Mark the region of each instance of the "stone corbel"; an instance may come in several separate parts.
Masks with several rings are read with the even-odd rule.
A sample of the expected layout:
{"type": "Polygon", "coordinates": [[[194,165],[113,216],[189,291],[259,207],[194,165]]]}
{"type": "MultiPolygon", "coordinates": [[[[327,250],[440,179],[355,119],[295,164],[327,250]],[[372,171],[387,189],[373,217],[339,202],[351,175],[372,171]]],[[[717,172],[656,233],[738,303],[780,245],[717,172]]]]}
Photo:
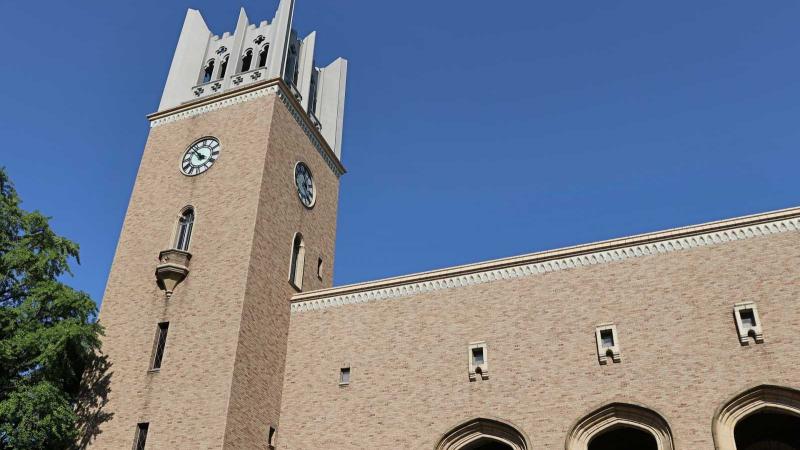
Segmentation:
{"type": "Polygon", "coordinates": [[[191,258],[191,254],[185,251],[174,249],[160,251],[159,258],[160,263],[157,267],[155,272],[158,284],[161,289],[165,291],[166,298],[169,299],[177,285],[185,279],[189,272],[189,262],[191,258]]]}

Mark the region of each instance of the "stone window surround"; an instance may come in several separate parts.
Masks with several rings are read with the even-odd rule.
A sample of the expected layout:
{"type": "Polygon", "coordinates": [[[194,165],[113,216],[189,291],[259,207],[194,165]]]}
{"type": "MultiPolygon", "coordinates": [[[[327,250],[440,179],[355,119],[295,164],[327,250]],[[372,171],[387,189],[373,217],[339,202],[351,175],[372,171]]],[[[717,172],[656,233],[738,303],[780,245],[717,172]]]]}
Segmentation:
{"type": "Polygon", "coordinates": [[[469,447],[478,441],[487,440],[500,442],[508,446],[513,450],[527,450],[530,448],[528,444],[529,439],[520,432],[519,428],[510,423],[493,418],[474,418],[455,426],[448,432],[439,439],[436,450],[458,450],[469,447]]]}
{"type": "Polygon", "coordinates": [[[489,376],[488,361],[488,352],[487,343],[483,340],[478,342],[472,342],[468,344],[468,377],[470,381],[476,381],[479,375],[482,380],[488,380],[489,376]],[[481,349],[482,351],[483,362],[479,365],[474,364],[473,351],[476,349],[481,349]]]}
{"type": "Polygon", "coordinates": [[[596,326],[595,331],[598,358],[600,365],[607,365],[609,358],[613,363],[617,363],[621,362],[620,351],[620,347],[618,334],[615,323],[605,323],[596,326]],[[610,347],[603,347],[602,338],[601,334],[605,331],[610,331],[612,335],[613,345],[610,347]]]}
{"type": "Polygon", "coordinates": [[[757,345],[764,342],[762,324],[756,305],[753,301],[746,301],[744,302],[736,303],[733,308],[734,317],[739,338],[740,343],[743,347],[749,345],[751,336],[757,345]],[[742,320],[742,312],[747,310],[751,311],[755,322],[755,326],[749,327],[745,326],[742,320]]]}

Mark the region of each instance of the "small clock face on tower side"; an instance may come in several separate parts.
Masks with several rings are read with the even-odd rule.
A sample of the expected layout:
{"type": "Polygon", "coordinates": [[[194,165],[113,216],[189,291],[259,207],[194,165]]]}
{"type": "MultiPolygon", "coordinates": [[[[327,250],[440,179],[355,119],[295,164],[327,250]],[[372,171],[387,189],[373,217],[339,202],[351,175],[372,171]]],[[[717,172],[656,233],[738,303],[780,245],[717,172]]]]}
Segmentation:
{"type": "Polygon", "coordinates": [[[181,161],[181,172],[188,176],[194,176],[205,172],[212,166],[219,156],[220,149],[220,145],[217,139],[211,137],[207,137],[197,141],[186,150],[181,161]]]}
{"type": "Polygon", "coordinates": [[[307,166],[302,162],[298,162],[295,167],[295,181],[299,197],[304,206],[308,208],[313,207],[315,200],[316,192],[311,172],[307,166]]]}

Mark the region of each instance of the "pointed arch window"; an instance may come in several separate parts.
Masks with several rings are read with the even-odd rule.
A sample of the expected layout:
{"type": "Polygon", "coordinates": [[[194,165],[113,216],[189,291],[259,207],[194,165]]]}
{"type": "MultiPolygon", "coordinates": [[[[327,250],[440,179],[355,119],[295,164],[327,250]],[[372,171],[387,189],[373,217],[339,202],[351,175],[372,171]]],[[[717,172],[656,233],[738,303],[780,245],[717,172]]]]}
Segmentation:
{"type": "Polygon", "coordinates": [[[212,80],[215,65],[215,61],[213,59],[209,61],[208,62],[203,71],[202,79],[202,83],[206,83],[212,80]]]}
{"type": "Polygon", "coordinates": [[[252,49],[247,49],[245,52],[243,58],[242,56],[241,72],[245,72],[250,70],[252,62],[253,57],[253,53],[252,49]]]}
{"type": "Polygon", "coordinates": [[[195,214],[193,208],[190,207],[184,210],[179,219],[176,237],[175,248],[183,251],[187,251],[190,243],[195,214]]]}
{"type": "Polygon", "coordinates": [[[269,51],[269,44],[265,44],[259,53],[258,64],[258,68],[262,68],[266,66],[268,53],[269,51]]]}
{"type": "Polygon", "coordinates": [[[296,233],[293,240],[291,257],[289,282],[298,290],[302,290],[304,266],[305,254],[305,248],[302,236],[300,233],[296,233]]]}
{"type": "Polygon", "coordinates": [[[229,55],[225,55],[222,59],[221,61],[219,74],[218,79],[223,79],[225,76],[227,69],[229,59],[229,55]]]}

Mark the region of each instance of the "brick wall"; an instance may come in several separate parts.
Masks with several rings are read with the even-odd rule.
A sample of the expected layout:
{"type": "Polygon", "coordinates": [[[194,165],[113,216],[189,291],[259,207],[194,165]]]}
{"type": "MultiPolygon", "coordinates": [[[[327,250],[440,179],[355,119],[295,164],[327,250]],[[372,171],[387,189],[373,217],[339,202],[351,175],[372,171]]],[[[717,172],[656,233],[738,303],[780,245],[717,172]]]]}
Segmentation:
{"type": "Polygon", "coordinates": [[[281,450],[301,450],[331,448],[433,449],[440,437],[458,424],[475,417],[498,418],[516,425],[530,440],[531,449],[561,449],[574,422],[611,401],[640,404],[661,413],[671,427],[677,449],[714,449],[711,425],[716,408],[746,388],[764,383],[800,388],[798,334],[800,315],[797,300],[800,290],[798,233],[795,231],[516,279],[440,290],[398,298],[292,313],[279,440],[281,450]],[[755,300],[764,325],[765,344],[740,346],[731,310],[734,302],[755,300]],[[622,363],[599,365],[594,334],[596,324],[612,321],[618,326],[622,363]],[[490,379],[468,382],[467,343],[487,341],[490,379]],[[338,372],[343,362],[352,366],[351,385],[338,387],[338,372]]]}
{"type": "Polygon", "coordinates": [[[306,288],[328,287],[331,281],[338,181],[281,101],[270,95],[152,128],[147,141],[102,304],[100,320],[107,330],[102,346],[112,362],[111,394],[106,411],[114,417],[104,424],[92,448],[130,448],[137,422],[149,422],[148,448],[222,448],[266,448],[266,430],[270,423],[277,423],[289,313],[288,299],[293,291],[287,282],[292,234],[300,230],[306,237],[306,288]],[[154,273],[159,252],[171,246],[178,214],[185,205],[195,206],[196,218],[191,245],[190,273],[169,301],[157,287],[154,273]],[[179,171],[179,161],[185,149],[197,138],[210,135],[219,138],[222,148],[218,161],[206,174],[185,178],[179,171]],[[306,211],[297,198],[292,171],[296,160],[305,160],[313,172],[319,193],[314,209],[306,211]],[[158,321],[171,322],[161,371],[147,372],[158,321]],[[328,270],[322,280],[315,279],[317,255],[324,256],[328,270]]]}

